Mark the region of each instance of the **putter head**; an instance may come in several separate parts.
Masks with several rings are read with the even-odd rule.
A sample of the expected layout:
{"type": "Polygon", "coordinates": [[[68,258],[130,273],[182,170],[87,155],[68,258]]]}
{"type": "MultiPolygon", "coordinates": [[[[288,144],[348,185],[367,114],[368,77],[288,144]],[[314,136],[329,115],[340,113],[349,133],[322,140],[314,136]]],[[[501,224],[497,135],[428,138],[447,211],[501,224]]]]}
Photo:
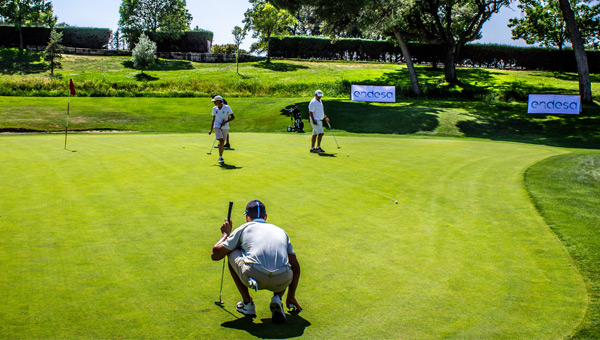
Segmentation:
{"type": "Polygon", "coordinates": [[[215,305],[219,306],[220,307],[224,307],[224,302],[222,301],[215,301],[215,305]]]}

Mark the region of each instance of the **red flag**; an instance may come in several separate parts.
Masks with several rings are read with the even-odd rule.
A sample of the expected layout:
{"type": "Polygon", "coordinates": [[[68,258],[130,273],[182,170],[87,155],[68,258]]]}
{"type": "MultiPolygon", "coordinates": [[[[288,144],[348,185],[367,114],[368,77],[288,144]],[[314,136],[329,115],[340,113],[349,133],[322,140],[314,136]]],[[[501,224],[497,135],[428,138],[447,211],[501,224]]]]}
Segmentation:
{"type": "Polygon", "coordinates": [[[73,82],[71,78],[70,80],[70,86],[69,84],[70,90],[70,95],[75,96],[76,94],[75,87],[73,82]]]}

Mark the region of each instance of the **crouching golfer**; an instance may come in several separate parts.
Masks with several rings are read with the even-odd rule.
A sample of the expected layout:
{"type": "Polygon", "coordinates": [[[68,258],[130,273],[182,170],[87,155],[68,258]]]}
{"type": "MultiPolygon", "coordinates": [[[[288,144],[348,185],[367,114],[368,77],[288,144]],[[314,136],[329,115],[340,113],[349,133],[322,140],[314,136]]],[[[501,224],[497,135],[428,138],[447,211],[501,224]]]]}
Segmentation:
{"type": "Polygon", "coordinates": [[[255,306],[252,298],[249,293],[249,287],[259,291],[264,289],[275,292],[270,304],[273,322],[284,322],[286,318],[282,303],[282,298],[285,291],[289,286],[286,300],[286,304],[289,308],[299,312],[302,308],[297,301],[295,295],[300,275],[300,267],[288,236],[284,230],[272,224],[266,222],[267,216],[264,204],[257,200],[252,200],[247,204],[245,213],[247,222],[236,229],[232,232],[231,221],[226,220],[221,227],[222,237],[213,247],[211,256],[212,260],[217,261],[228,255],[229,270],[243,300],[237,303],[237,311],[245,315],[255,316],[255,306]]]}
{"type": "Polygon", "coordinates": [[[223,154],[225,142],[228,138],[229,126],[229,122],[234,120],[235,118],[231,109],[229,106],[224,104],[224,99],[220,96],[214,96],[211,101],[215,103],[215,105],[212,110],[212,114],[213,118],[209,135],[211,135],[214,129],[216,134],[216,138],[219,142],[219,157],[218,161],[221,165],[224,163],[223,154]]]}

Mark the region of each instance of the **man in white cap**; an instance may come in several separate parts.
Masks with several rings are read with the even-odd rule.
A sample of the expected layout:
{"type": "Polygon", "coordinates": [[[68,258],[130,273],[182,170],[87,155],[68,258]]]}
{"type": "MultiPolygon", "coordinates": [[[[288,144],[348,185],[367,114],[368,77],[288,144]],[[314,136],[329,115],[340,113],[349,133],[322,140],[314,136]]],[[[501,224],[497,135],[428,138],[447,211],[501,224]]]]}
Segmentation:
{"type": "Polygon", "coordinates": [[[266,222],[267,216],[264,204],[258,200],[251,200],[246,207],[246,223],[232,231],[231,221],[226,219],[220,229],[222,233],[221,239],[212,247],[211,260],[218,261],[227,256],[231,275],[243,300],[237,303],[237,311],[245,315],[255,316],[255,306],[248,288],[252,288],[256,290],[268,290],[274,293],[270,303],[270,309],[272,313],[272,321],[276,323],[284,322],[286,318],[282,303],[282,298],[287,288],[286,306],[298,313],[302,310],[295,296],[300,276],[300,266],[287,233],[282,229],[266,222]]]}
{"type": "Polygon", "coordinates": [[[316,90],[314,97],[309,104],[308,108],[310,119],[311,124],[313,129],[311,141],[311,146],[310,153],[323,153],[325,152],[320,146],[322,138],[324,134],[323,125],[323,118],[330,124],[329,118],[325,115],[324,110],[323,104],[321,100],[323,94],[321,90],[316,90]]]}
{"type": "Polygon", "coordinates": [[[213,97],[212,101],[215,105],[212,110],[212,114],[213,118],[209,134],[210,136],[215,129],[216,138],[219,142],[219,157],[218,161],[220,165],[224,163],[223,155],[225,140],[227,140],[229,129],[229,122],[235,119],[231,108],[223,103],[223,98],[217,95],[213,97]]]}

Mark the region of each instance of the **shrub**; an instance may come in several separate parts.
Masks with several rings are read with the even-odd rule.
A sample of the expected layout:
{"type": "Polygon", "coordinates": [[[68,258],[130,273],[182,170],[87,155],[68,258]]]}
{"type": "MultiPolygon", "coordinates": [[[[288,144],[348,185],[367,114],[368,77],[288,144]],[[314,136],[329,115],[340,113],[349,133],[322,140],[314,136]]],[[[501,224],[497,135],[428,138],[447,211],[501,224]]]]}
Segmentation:
{"type": "Polygon", "coordinates": [[[157,45],[144,34],[143,33],[140,37],[138,42],[132,52],[132,60],[134,68],[141,70],[142,74],[144,74],[144,70],[148,69],[151,65],[155,63],[157,59],[156,55],[157,45]]]}

